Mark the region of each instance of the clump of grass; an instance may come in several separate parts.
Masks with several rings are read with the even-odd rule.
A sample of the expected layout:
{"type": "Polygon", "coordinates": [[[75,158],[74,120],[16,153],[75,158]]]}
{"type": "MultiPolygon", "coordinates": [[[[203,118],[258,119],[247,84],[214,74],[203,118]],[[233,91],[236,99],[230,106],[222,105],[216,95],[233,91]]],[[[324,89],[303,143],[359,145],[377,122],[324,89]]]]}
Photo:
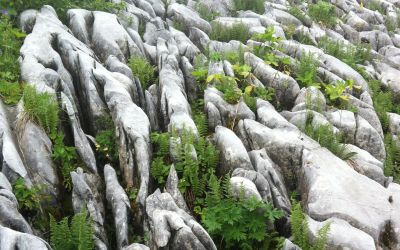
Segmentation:
{"type": "Polygon", "coordinates": [[[384,139],[386,152],[386,158],[384,164],[384,172],[386,176],[393,176],[394,181],[398,183],[400,183],[400,148],[397,141],[396,141],[390,133],[386,134],[384,139]]]}
{"type": "Polygon", "coordinates": [[[37,91],[33,86],[27,85],[24,89],[23,95],[24,109],[24,114],[26,118],[36,123],[44,129],[47,134],[51,135],[55,135],[57,128],[59,120],[58,114],[59,112],[59,107],[57,101],[54,96],[46,92],[42,93],[37,92],[37,91]]]}
{"type": "Polygon", "coordinates": [[[309,5],[308,14],[314,21],[319,22],[328,27],[329,28],[331,28],[335,26],[337,21],[337,17],[335,11],[335,6],[327,2],[319,0],[316,4],[311,4],[309,5]]]}
{"type": "Polygon", "coordinates": [[[360,44],[356,45],[350,44],[346,44],[340,41],[334,41],[327,37],[322,37],[318,43],[318,47],[322,49],[326,53],[335,57],[344,62],[353,68],[357,70],[358,68],[357,64],[363,64],[371,59],[371,54],[370,56],[371,48],[368,44],[360,44]]]}
{"type": "Polygon", "coordinates": [[[312,124],[313,116],[310,112],[307,117],[306,125],[304,131],[304,133],[319,143],[323,147],[327,148],[329,150],[338,157],[344,160],[348,160],[356,154],[355,152],[349,152],[344,144],[342,144],[344,141],[343,134],[339,133],[335,134],[331,125],[327,124],[328,125],[321,125],[316,127],[312,124]]]}
{"type": "Polygon", "coordinates": [[[381,5],[379,1],[372,0],[374,1],[369,1],[368,6],[367,4],[367,8],[373,11],[377,11],[383,15],[385,14],[385,8],[381,5]]]}
{"type": "Polygon", "coordinates": [[[209,21],[209,22],[220,16],[220,13],[211,9],[204,4],[205,3],[198,2],[196,5],[196,10],[203,19],[209,21]]]}
{"type": "Polygon", "coordinates": [[[22,95],[22,86],[18,82],[19,80],[20,70],[18,62],[19,52],[20,47],[22,43],[22,40],[26,35],[21,31],[19,29],[13,28],[12,23],[7,15],[3,15],[5,16],[0,16],[0,95],[5,104],[12,105],[17,104],[20,99],[22,95]]]}
{"type": "Polygon", "coordinates": [[[216,22],[212,23],[212,31],[210,35],[210,39],[219,41],[224,42],[228,42],[232,40],[237,40],[243,43],[246,43],[248,39],[250,39],[251,35],[250,35],[248,27],[242,23],[233,24],[232,26],[228,27],[216,22]]]}
{"type": "Polygon", "coordinates": [[[304,22],[306,18],[306,16],[304,12],[296,5],[291,5],[288,10],[289,13],[298,19],[302,22],[304,23],[304,22]]]}
{"type": "Polygon", "coordinates": [[[265,1],[263,0],[233,0],[234,6],[236,11],[243,10],[250,10],[259,14],[264,14],[265,10],[265,5],[264,7],[265,1]]]}
{"type": "Polygon", "coordinates": [[[3,82],[1,83],[0,84],[0,95],[5,104],[10,105],[14,105],[18,103],[22,95],[22,85],[18,83],[15,83],[3,82]]]}
{"type": "Polygon", "coordinates": [[[146,89],[147,87],[156,82],[155,71],[155,67],[150,64],[146,59],[140,56],[134,56],[129,59],[128,65],[132,71],[133,75],[139,78],[142,88],[146,89]]]}

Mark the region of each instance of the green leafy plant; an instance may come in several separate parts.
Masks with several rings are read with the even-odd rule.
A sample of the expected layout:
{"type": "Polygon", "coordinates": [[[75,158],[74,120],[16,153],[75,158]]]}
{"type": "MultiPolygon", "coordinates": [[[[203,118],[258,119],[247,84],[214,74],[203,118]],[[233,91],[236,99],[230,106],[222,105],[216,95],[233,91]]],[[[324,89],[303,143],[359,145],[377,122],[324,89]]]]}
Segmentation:
{"type": "Polygon", "coordinates": [[[349,98],[345,93],[346,90],[352,90],[354,88],[360,89],[360,87],[358,86],[354,86],[354,81],[351,79],[352,80],[342,81],[337,81],[333,84],[324,84],[324,90],[328,97],[331,102],[342,101],[343,101],[347,102],[349,98]]]}
{"type": "Polygon", "coordinates": [[[150,85],[156,82],[155,71],[155,67],[150,64],[146,59],[140,56],[134,56],[129,59],[128,65],[132,71],[133,75],[138,77],[140,81],[142,87],[145,89],[150,85]]]}
{"type": "Polygon", "coordinates": [[[315,21],[321,23],[326,26],[330,28],[334,27],[335,26],[337,22],[337,18],[335,10],[335,6],[327,2],[320,0],[315,4],[310,4],[308,8],[308,15],[315,21]]]}
{"type": "Polygon", "coordinates": [[[237,11],[242,10],[250,10],[255,12],[259,14],[264,14],[265,10],[264,4],[265,4],[263,0],[254,0],[250,1],[246,0],[233,0],[235,10],[237,11]]]}
{"type": "Polygon", "coordinates": [[[317,81],[317,72],[319,65],[319,63],[313,54],[309,53],[307,54],[302,56],[300,60],[297,63],[295,67],[296,80],[299,81],[302,86],[307,87],[313,86],[319,88],[320,88],[320,84],[317,81]]]}
{"type": "Polygon", "coordinates": [[[20,209],[26,211],[30,211],[39,210],[40,208],[40,201],[43,200],[44,195],[42,193],[42,188],[38,186],[33,186],[29,188],[25,185],[24,179],[20,177],[13,184],[13,192],[18,202],[19,208],[20,209]]]}
{"type": "Polygon", "coordinates": [[[291,229],[294,243],[298,245],[301,249],[306,250],[323,250],[326,248],[327,238],[330,228],[330,223],[325,224],[318,232],[318,235],[313,244],[310,240],[308,233],[308,222],[306,217],[302,210],[300,203],[296,202],[292,205],[291,218],[291,229]]]}
{"type": "Polygon", "coordinates": [[[342,133],[335,133],[331,125],[329,124],[325,125],[321,125],[316,127],[312,124],[313,116],[312,114],[308,114],[305,128],[304,133],[319,143],[323,147],[327,148],[329,150],[338,157],[344,160],[349,160],[357,153],[353,152],[348,152],[347,148],[345,144],[343,144],[344,141],[342,133]]]}
{"type": "Polygon", "coordinates": [[[52,136],[56,134],[56,132],[59,120],[58,114],[59,112],[59,108],[58,103],[54,95],[52,95],[46,92],[42,93],[38,92],[35,87],[28,85],[24,89],[23,95],[24,109],[24,117],[36,123],[41,126],[48,135],[52,136]]]}
{"type": "Polygon", "coordinates": [[[221,24],[217,22],[212,22],[212,31],[210,35],[209,34],[210,39],[219,41],[224,42],[228,42],[232,40],[236,40],[241,42],[245,44],[247,41],[251,36],[248,28],[245,24],[241,23],[234,24],[230,26],[226,26],[221,24]]]}
{"type": "Polygon", "coordinates": [[[88,219],[88,213],[85,209],[81,213],[75,214],[70,223],[68,217],[66,217],[59,222],[55,221],[54,217],[50,216],[50,226],[51,236],[50,241],[53,249],[58,250],[90,250],[94,249],[94,243],[93,236],[94,232],[93,227],[93,223],[90,217],[88,219]]]}
{"type": "Polygon", "coordinates": [[[276,233],[268,228],[268,223],[272,223],[283,215],[281,211],[274,209],[272,205],[261,201],[254,197],[246,198],[241,194],[239,198],[235,198],[232,194],[230,185],[229,176],[225,176],[222,182],[212,175],[209,182],[209,190],[207,193],[205,201],[205,207],[200,211],[203,224],[213,238],[215,242],[220,242],[220,249],[278,249],[282,243],[282,239],[277,237],[276,233]]]}
{"type": "Polygon", "coordinates": [[[52,159],[61,167],[61,171],[63,178],[64,187],[70,191],[72,188],[72,182],[70,173],[76,170],[78,162],[77,161],[77,157],[75,147],[69,147],[64,144],[64,137],[63,133],[59,132],[53,139],[53,146],[52,159]]]}

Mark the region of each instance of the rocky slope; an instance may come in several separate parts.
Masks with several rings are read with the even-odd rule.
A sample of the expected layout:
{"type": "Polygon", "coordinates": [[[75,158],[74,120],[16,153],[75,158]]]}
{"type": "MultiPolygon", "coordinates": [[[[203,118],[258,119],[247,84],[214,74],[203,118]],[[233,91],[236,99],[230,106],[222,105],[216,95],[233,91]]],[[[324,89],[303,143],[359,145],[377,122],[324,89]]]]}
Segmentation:
{"type": "MultiPolygon", "coordinates": [[[[220,13],[210,22],[199,16],[198,2],[179,3],[173,0],[168,5],[160,0],[127,0],[124,10],[114,13],[76,9],[68,9],[66,22],[61,22],[53,8],[47,5],[37,10],[27,10],[19,15],[19,25],[27,34],[20,51],[21,80],[35,87],[40,94],[46,92],[56,97],[62,113],[61,125],[66,132],[66,143],[75,147],[81,166],[70,173],[72,192],[66,192],[59,166],[52,156],[53,139],[38,123],[23,119],[23,100],[15,107],[0,105],[1,156],[0,249],[50,249],[45,236],[32,225],[29,215],[21,215],[11,183],[21,177],[27,186],[43,186],[49,198],[41,204],[44,208],[71,206],[70,210],[76,213],[86,209],[93,221],[95,249],[218,249],[220,243],[213,240],[196,214],[186,195],[178,188],[180,181],[174,166],[168,170],[166,184],[160,186],[151,173],[151,166],[158,149],[150,138],[153,132],[169,132],[177,140],[190,130],[197,139],[202,134],[194,119],[193,103],[204,98],[201,109],[206,115],[209,132],[207,137],[219,151],[218,177],[230,172],[233,192],[255,197],[283,211],[283,219],[274,227],[286,239],[284,249],[297,249],[290,241],[290,212],[292,207],[291,192],[295,191],[307,217],[311,239],[317,238],[318,231],[326,222],[330,222],[326,249],[400,249],[400,202],[399,167],[394,163],[394,170],[388,171],[388,138],[397,143],[397,136],[400,132],[400,117],[395,113],[387,114],[389,125],[382,124],[382,114],[370,81],[378,80],[380,87],[397,101],[400,94],[400,36],[397,29],[388,28],[391,19],[397,23],[399,2],[395,0],[363,1],[330,1],[338,18],[332,27],[307,15],[311,4],[281,0],[264,2],[265,12],[261,15],[247,9],[233,14],[234,4],[227,0],[198,1],[210,12],[220,13]],[[274,88],[274,98],[255,98],[254,108],[242,97],[234,102],[224,100],[225,92],[217,87],[215,76],[235,76],[235,62],[222,55],[238,51],[243,54],[244,63],[251,67],[251,85],[264,89],[274,88]],[[310,126],[316,128],[330,123],[334,132],[343,134],[346,150],[357,153],[343,160],[304,132],[310,126]],[[245,41],[220,42],[210,38],[216,23],[227,29],[236,23],[246,26],[251,34],[266,34],[272,26],[276,40],[262,41],[255,36],[245,41]],[[106,115],[111,115],[118,152],[118,161],[112,162],[99,158],[94,137],[101,131],[106,115]],[[340,42],[340,46],[369,44],[369,60],[351,63],[330,53],[321,46],[326,39],[340,42]],[[335,100],[324,85],[306,84],[294,68],[311,53],[317,60],[315,82],[330,84],[349,83],[335,100]],[[158,82],[148,86],[142,83],[127,64],[131,56],[143,56],[157,68],[158,82]],[[287,58],[289,70],[269,62],[253,48],[270,47],[274,56],[287,58]],[[207,83],[201,82],[192,75],[199,57],[206,61],[208,56],[207,83]],[[130,227],[146,238],[140,244],[133,238],[130,227]],[[128,197],[130,188],[137,190],[133,201],[128,197]],[[290,6],[298,6],[299,16],[290,6]]],[[[169,143],[171,158],[174,158],[174,140],[169,143]]],[[[190,147],[196,157],[196,144],[190,147]]]]}

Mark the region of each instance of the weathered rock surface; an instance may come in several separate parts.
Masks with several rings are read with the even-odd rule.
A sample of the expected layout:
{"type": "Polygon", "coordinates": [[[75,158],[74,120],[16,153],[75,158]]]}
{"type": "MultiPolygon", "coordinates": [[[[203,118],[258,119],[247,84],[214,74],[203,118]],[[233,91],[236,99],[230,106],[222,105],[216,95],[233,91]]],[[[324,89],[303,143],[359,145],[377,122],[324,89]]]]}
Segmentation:
{"type": "Polygon", "coordinates": [[[169,193],[162,193],[158,189],[146,199],[146,212],[149,219],[150,227],[152,234],[152,244],[155,248],[168,247],[175,249],[187,248],[192,249],[217,249],[207,232],[188,214],[177,206],[169,193]]]}

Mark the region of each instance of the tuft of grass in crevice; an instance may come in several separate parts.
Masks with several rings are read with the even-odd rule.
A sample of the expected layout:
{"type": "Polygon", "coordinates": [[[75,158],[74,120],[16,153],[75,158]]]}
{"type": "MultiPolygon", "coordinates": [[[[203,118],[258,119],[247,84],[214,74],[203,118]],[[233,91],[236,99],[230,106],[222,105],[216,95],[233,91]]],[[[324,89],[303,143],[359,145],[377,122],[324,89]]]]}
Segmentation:
{"type": "Polygon", "coordinates": [[[256,13],[260,14],[264,14],[265,12],[265,1],[263,0],[233,0],[235,10],[238,11],[242,10],[247,11],[245,10],[250,10],[256,13]]]}
{"type": "Polygon", "coordinates": [[[219,41],[224,42],[228,42],[232,40],[237,40],[245,44],[247,43],[247,42],[251,37],[248,27],[242,23],[233,24],[232,26],[228,27],[217,22],[213,22],[212,25],[212,31],[210,35],[210,39],[219,41]]]}
{"type": "Polygon", "coordinates": [[[327,2],[320,0],[315,4],[310,4],[308,8],[308,15],[315,21],[320,23],[329,28],[333,28],[336,24],[337,22],[337,18],[335,10],[335,6],[327,2]]]}
{"type": "Polygon", "coordinates": [[[156,71],[154,66],[152,66],[148,60],[140,56],[134,56],[129,59],[128,65],[132,71],[133,75],[137,77],[140,81],[142,88],[145,89],[156,82],[156,77],[155,75],[156,71]]]}

